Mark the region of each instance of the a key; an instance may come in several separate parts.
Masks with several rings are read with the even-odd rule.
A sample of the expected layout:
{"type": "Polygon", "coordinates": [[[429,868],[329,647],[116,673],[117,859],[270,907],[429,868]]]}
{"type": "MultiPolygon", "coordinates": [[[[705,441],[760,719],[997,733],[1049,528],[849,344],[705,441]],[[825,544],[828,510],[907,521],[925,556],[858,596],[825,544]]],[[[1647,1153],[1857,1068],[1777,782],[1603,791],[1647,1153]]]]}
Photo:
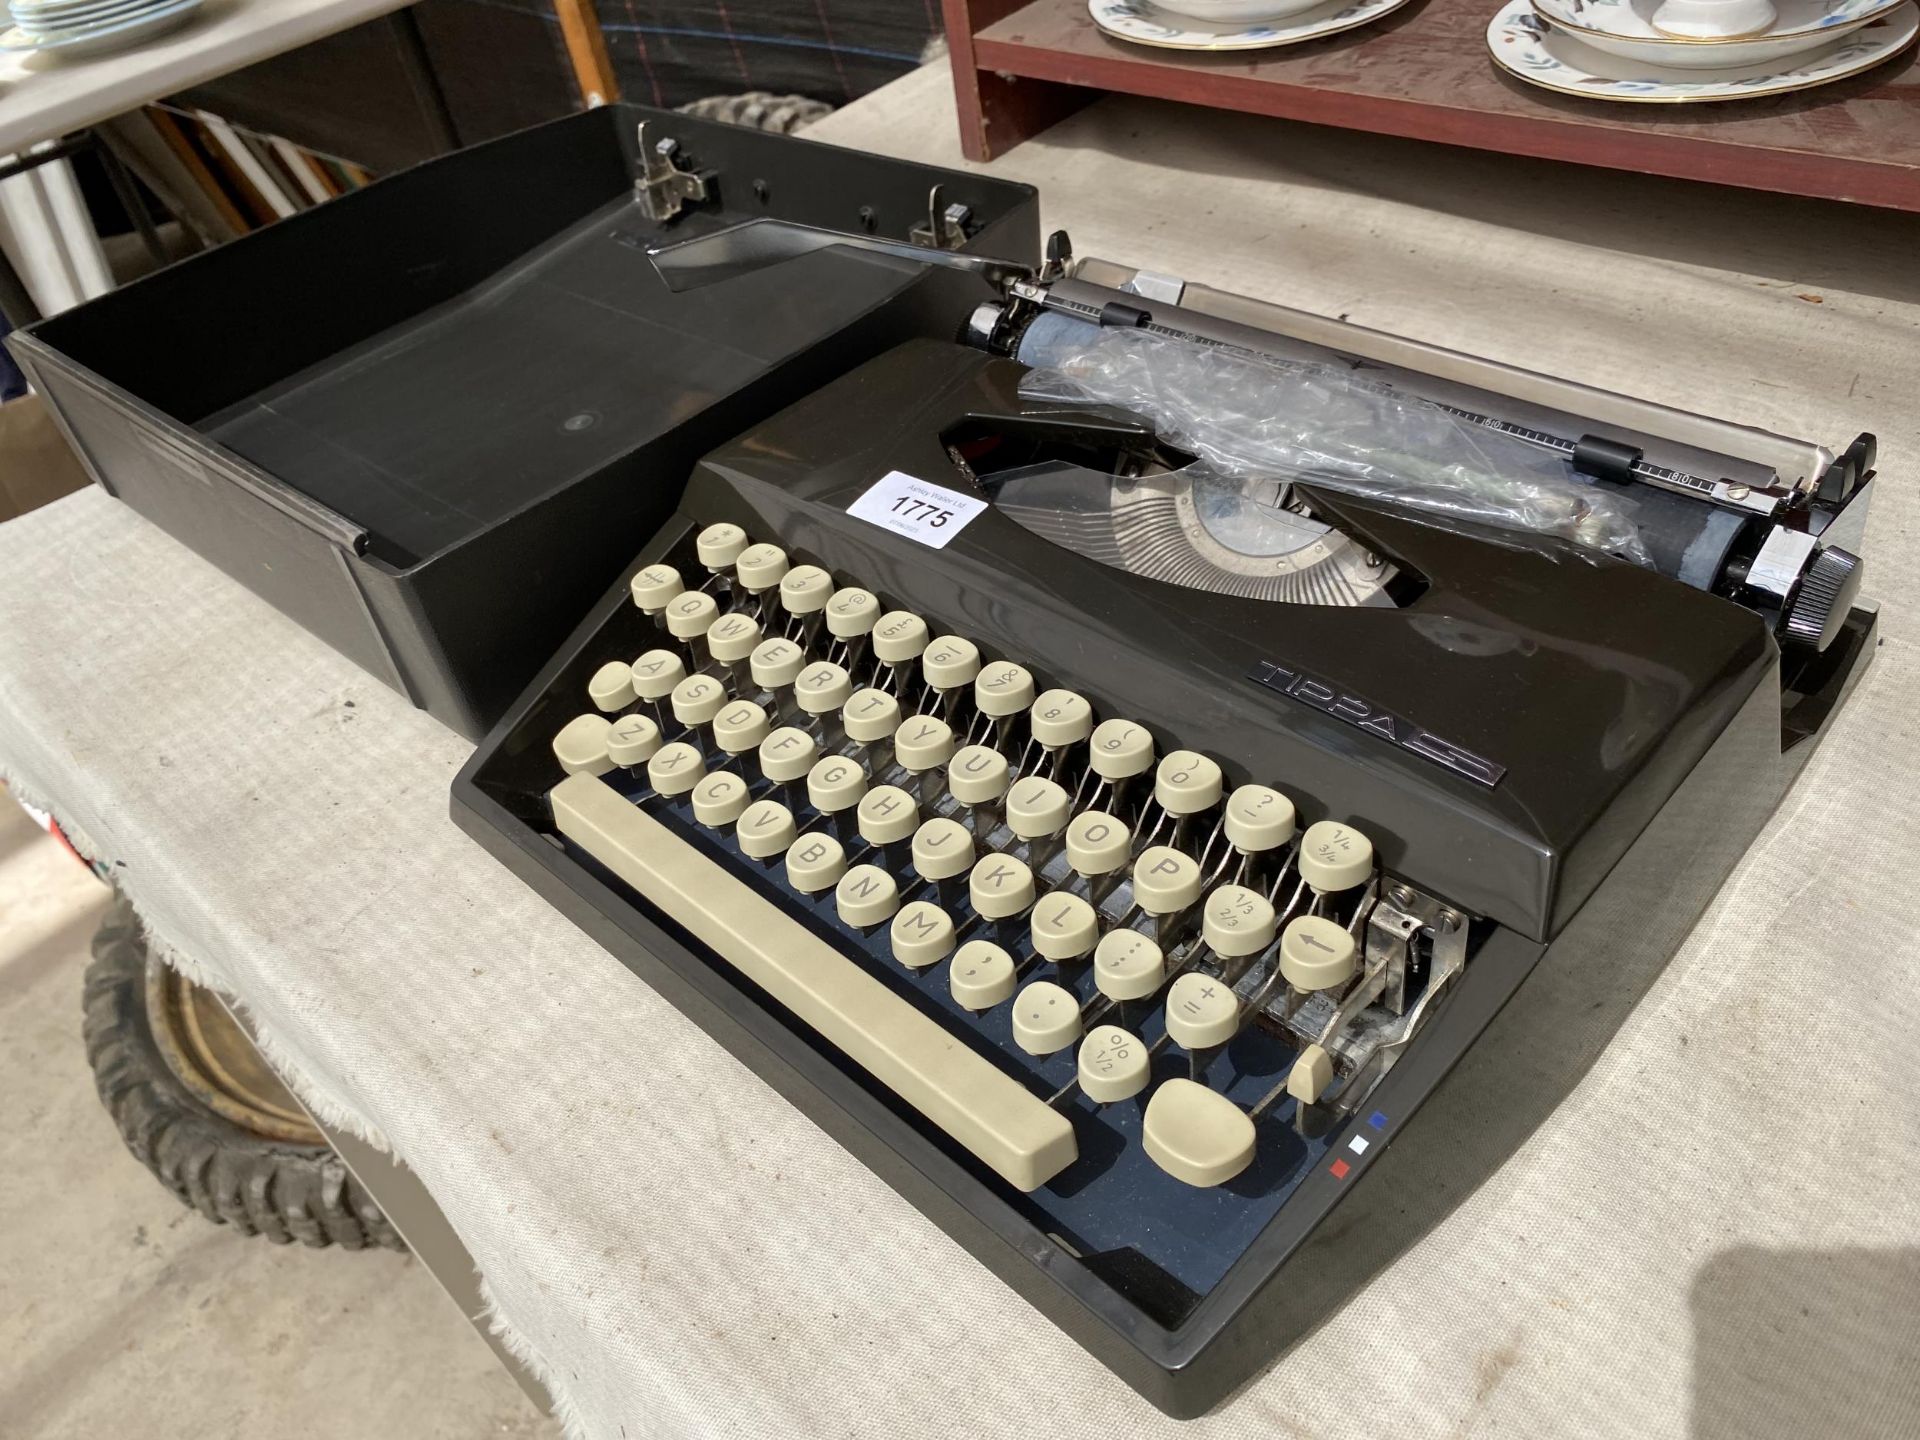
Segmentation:
{"type": "Polygon", "coordinates": [[[982,940],[971,940],[962,945],[954,957],[949,976],[950,992],[957,1003],[974,1012],[985,1011],[1013,996],[1016,983],[1016,968],[1010,955],[1002,946],[982,940]]]}
{"type": "Polygon", "coordinates": [[[1309,1105],[1316,1103],[1331,1085],[1335,1074],[1330,1054],[1318,1044],[1309,1044],[1302,1049],[1288,1075],[1286,1092],[1302,1104],[1309,1105]]]}
{"type": "Polygon", "coordinates": [[[1012,1017],[1013,1037],[1022,1049],[1037,1056],[1051,1055],[1080,1039],[1082,1029],[1078,999],[1073,993],[1050,981],[1034,981],[1021,990],[1015,999],[1012,1017]]]}
{"type": "Polygon", "coordinates": [[[1095,983],[1100,993],[1115,1001],[1143,1000],[1157,992],[1164,980],[1165,964],[1163,950],[1150,937],[1129,929],[1115,929],[1101,938],[1095,949],[1094,966],[1095,983]]]}
{"type": "Polygon", "coordinates": [[[662,609],[685,589],[680,572],[672,565],[654,564],[641,568],[630,581],[630,591],[634,604],[650,617],[657,617],[662,609]]]}
{"type": "Polygon", "coordinates": [[[955,739],[952,729],[944,720],[928,715],[912,715],[902,722],[894,734],[894,758],[905,771],[916,778],[913,782],[924,800],[932,798],[927,792],[932,788],[937,795],[937,780],[933,778],[954,754],[955,739]]]}
{"type": "Polygon", "coordinates": [[[719,681],[708,675],[697,674],[688,677],[673,688],[670,699],[673,716],[679,723],[691,729],[706,724],[714,718],[727,698],[725,688],[719,681]]]}
{"type": "Polygon", "coordinates": [[[1001,661],[986,665],[979,672],[974,683],[975,704],[980,713],[997,719],[1011,717],[1030,707],[1034,701],[1035,683],[1032,674],[1022,665],[1001,661]]]}
{"type": "Polygon", "coordinates": [[[655,702],[666,698],[687,673],[683,659],[674,652],[662,649],[646,651],[630,665],[631,683],[637,698],[655,702]]]}
{"type": "Polygon", "coordinates": [[[832,889],[846,872],[844,849],[835,837],[819,832],[809,832],[799,836],[785,853],[788,879],[793,888],[807,894],[816,894],[832,889]]]}
{"type": "Polygon", "coordinates": [[[708,526],[701,530],[696,538],[696,554],[701,564],[717,574],[726,574],[748,545],[748,537],[742,528],[726,521],[708,526]]]}
{"type": "Polygon", "coordinates": [[[1244,1170],[1254,1157],[1256,1137],[1253,1121],[1228,1099],[1191,1080],[1175,1078],[1163,1082],[1152,1094],[1143,1123],[1144,1148],[1151,1159],[1170,1175],[1198,1188],[1223,1184],[1244,1170]]]}
{"type": "Polygon", "coordinates": [[[764,708],[750,700],[732,700],[723,705],[712,720],[713,735],[719,748],[730,755],[738,755],[758,748],[771,732],[770,720],[764,708]]]}
{"type": "Polygon", "coordinates": [[[781,727],[772,731],[759,747],[758,754],[763,776],[777,783],[791,783],[807,775],[813,765],[819,750],[812,736],[794,727],[781,727]]]}
{"type": "Polygon", "coordinates": [[[1127,1100],[1144,1090],[1150,1078],[1150,1058],[1147,1046],[1136,1036],[1117,1026],[1101,1025],[1095,1027],[1082,1042],[1078,1055],[1077,1077],[1080,1090],[1096,1103],[1107,1104],[1127,1100]]]}
{"type": "Polygon", "coordinates": [[[582,714],[567,723],[554,737],[551,749],[567,774],[601,775],[614,768],[616,763],[610,756],[610,734],[613,722],[598,714],[582,714]]]}
{"type": "Polygon", "coordinates": [[[1167,846],[1152,846],[1142,852],[1133,869],[1134,902],[1145,913],[1156,916],[1169,916],[1188,908],[1200,898],[1202,877],[1198,864],[1187,854],[1167,846]]]}
{"type": "Polygon", "coordinates": [[[747,785],[739,776],[726,772],[715,772],[704,777],[691,791],[691,804],[696,821],[704,826],[717,829],[735,822],[744,811],[750,798],[747,785]]]}
{"type": "Polygon", "coordinates": [[[1200,813],[1218,803],[1222,793],[1223,779],[1220,766],[1209,758],[1189,750],[1175,750],[1162,759],[1156,773],[1155,798],[1168,814],[1179,817],[1200,813]]]}
{"type": "Polygon", "coordinates": [[[973,865],[969,878],[969,897],[976,912],[988,919],[1004,919],[1020,914],[1034,902],[1035,890],[1032,872],[1022,861],[1010,856],[990,853],[973,865]]]}
{"type": "Polygon", "coordinates": [[[640,714],[628,714],[614,721],[607,735],[607,754],[616,765],[626,767],[639,765],[652,756],[661,746],[662,738],[659,728],[652,719],[640,714]]]}
{"type": "Polygon", "coordinates": [[[1050,689],[1039,695],[1030,708],[1030,727],[1034,739],[1045,749],[1056,750],[1087,740],[1092,732],[1092,709],[1090,703],[1078,693],[1063,689],[1050,689]]]}
{"type": "Polygon", "coordinates": [[[1103,722],[1093,730],[1090,739],[1089,764],[1096,774],[1112,783],[1142,774],[1152,765],[1155,751],[1151,734],[1141,725],[1125,719],[1112,719],[1103,722]]]}
{"type": "Polygon", "coordinates": [[[750,675],[755,685],[775,695],[793,685],[806,661],[805,652],[793,642],[779,636],[763,641],[753,649],[749,658],[750,675]]]}
{"type": "Polygon", "coordinates": [[[947,634],[934,640],[926,649],[921,658],[923,680],[931,693],[938,697],[937,707],[951,714],[957,699],[980,673],[981,657],[977,646],[962,637],[947,634]]]}
{"type": "Polygon", "coordinates": [[[863,637],[872,632],[881,615],[880,603],[872,592],[860,587],[846,587],[834,592],[826,604],[826,621],[828,632],[836,638],[849,641],[863,637]]]}
{"type": "Polygon", "coordinates": [[[807,791],[810,804],[824,816],[836,816],[857,806],[866,791],[866,774],[857,761],[838,756],[827,756],[811,767],[807,776],[807,791]]]}
{"type": "Polygon", "coordinates": [[[647,762],[648,781],[656,792],[662,796],[672,798],[688,793],[698,782],[705,772],[702,757],[696,748],[684,742],[673,742],[656,751],[647,762]]]}
{"type": "Polygon", "coordinates": [[[742,588],[752,595],[759,596],[779,585],[789,569],[790,563],[787,553],[779,546],[765,542],[749,546],[739,553],[734,563],[736,576],[742,588]]]}
{"type": "Polygon", "coordinates": [[[926,821],[914,832],[911,849],[912,859],[916,872],[929,881],[948,880],[967,872],[975,862],[971,836],[963,827],[949,819],[935,818],[926,821]]]}
{"type": "Polygon", "coordinates": [[[1034,903],[1030,920],[1030,935],[1036,953],[1048,960],[1062,962],[1079,959],[1093,951],[1100,937],[1098,916],[1092,906],[1078,896],[1062,891],[1053,891],[1034,903]]]}
{"type": "Polygon", "coordinates": [[[624,662],[612,661],[600,667],[589,680],[588,688],[589,698],[599,711],[610,713],[617,712],[633,701],[635,697],[631,667],[624,662]]]}
{"type": "Polygon", "coordinates": [[[1009,765],[1005,755],[983,745],[968,745],[955,752],[948,764],[947,771],[948,788],[957,800],[969,806],[993,805],[1006,793],[1009,777],[1009,765]]]}
{"type": "Polygon", "coordinates": [[[748,659],[763,638],[761,626],[752,616],[739,612],[728,612],[706,630],[705,639],[709,653],[715,661],[729,666],[748,659]]]}
{"type": "Polygon", "coordinates": [[[1302,837],[1297,864],[1302,878],[1318,893],[1324,895],[1344,892],[1364,884],[1372,873],[1374,855],[1370,839],[1351,827],[1332,821],[1320,821],[1308,827],[1302,837]]]}
{"type": "Polygon", "coordinates": [[[799,707],[808,714],[816,717],[838,712],[850,697],[853,687],[847,671],[839,665],[828,661],[815,661],[801,671],[794,683],[794,693],[799,707]]]}
{"type": "Polygon", "coordinates": [[[1023,776],[1008,788],[1006,803],[1007,824],[1015,836],[1026,841],[1050,839],[1060,834],[1069,822],[1071,802],[1067,792],[1053,780],[1038,776],[1023,776]]]}
{"type": "Polygon", "coordinates": [[[937,963],[952,952],[955,938],[955,925],[949,914],[939,906],[926,901],[912,901],[899,909],[890,928],[890,940],[895,960],[909,968],[919,970],[937,963]]]}
{"type": "Polygon", "coordinates": [[[835,886],[836,909],[843,923],[864,930],[893,918],[898,906],[898,888],[892,874],[868,863],[849,868],[835,886]]]}
{"type": "Polygon", "coordinates": [[[718,606],[713,596],[702,591],[687,591],[677,597],[664,608],[668,631],[676,638],[690,641],[701,637],[719,616],[718,606]]]}
{"type": "Polygon", "coordinates": [[[782,606],[790,616],[802,619],[819,614],[825,609],[834,590],[832,578],[827,571],[816,565],[803,565],[789,569],[779,582],[779,593],[782,606]]]}
{"type": "Polygon", "coordinates": [[[872,629],[872,643],[876,658],[890,666],[906,665],[918,659],[926,648],[931,634],[926,623],[919,615],[904,611],[891,611],[879,617],[872,629]]]}
{"type": "Polygon", "coordinates": [[[891,695],[878,689],[864,688],[852,693],[842,707],[841,725],[848,738],[863,744],[872,744],[891,739],[899,727],[903,716],[898,701],[891,695]]]}
{"type": "Polygon", "coordinates": [[[779,802],[763,799],[752,804],[743,812],[736,823],[735,835],[743,853],[750,858],[761,860],[784,854],[798,838],[797,826],[791,811],[779,802]]]}
{"type": "Polygon", "coordinates": [[[1296,822],[1295,807],[1285,795],[1264,785],[1248,784],[1236,788],[1229,797],[1224,816],[1224,828],[1229,842],[1244,854],[1255,855],[1280,849],[1294,837],[1296,822]]]}
{"type": "Polygon", "coordinates": [[[1219,978],[1196,972],[1190,972],[1177,977],[1169,989],[1165,1010],[1167,1031],[1175,1043],[1190,1051],[1201,1051],[1226,1043],[1238,1028],[1239,1003],[1231,987],[1219,978]]]}
{"type": "Polygon", "coordinates": [[[1324,917],[1308,915],[1297,917],[1288,923],[1281,935],[1279,966],[1282,974],[1295,989],[1308,992],[1343,986],[1357,969],[1357,947],[1354,938],[1339,923],[1324,917]]]}
{"type": "Polygon", "coordinates": [[[1223,960],[1243,959],[1260,954],[1273,942],[1276,934],[1276,913],[1271,903],[1258,892],[1236,884],[1228,884],[1216,888],[1207,896],[1202,919],[1202,936],[1207,945],[1223,960]]]}
{"type": "Polygon", "coordinates": [[[1091,880],[1112,875],[1126,866],[1131,854],[1132,834],[1130,828],[1115,816],[1102,811],[1088,810],[1076,815],[1066,828],[1066,848],[1069,864],[1075,872],[1091,880]]]}
{"type": "Polygon", "coordinates": [[[902,789],[888,784],[869,789],[860,797],[857,808],[858,829],[863,839],[874,845],[890,845],[906,839],[919,827],[919,814],[913,799],[902,789]]]}

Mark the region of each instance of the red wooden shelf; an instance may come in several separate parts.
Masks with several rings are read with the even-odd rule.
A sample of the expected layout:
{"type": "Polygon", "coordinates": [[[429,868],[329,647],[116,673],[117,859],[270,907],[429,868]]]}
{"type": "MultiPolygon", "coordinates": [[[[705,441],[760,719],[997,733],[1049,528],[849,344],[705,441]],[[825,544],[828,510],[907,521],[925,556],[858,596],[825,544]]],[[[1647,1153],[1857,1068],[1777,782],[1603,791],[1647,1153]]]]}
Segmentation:
{"type": "Polygon", "coordinates": [[[1879,68],[1836,84],[1776,97],[1703,104],[1630,105],[1566,96],[1528,85],[1499,70],[1486,49],[1485,29],[1500,0],[1415,0],[1380,21],[1324,40],[1269,51],[1211,54],[1136,46],[1108,37],[1095,26],[1081,0],[944,0],[965,153],[982,161],[1027,139],[1103,92],[1121,92],[1497,151],[1920,212],[1920,77],[1913,48],[1879,68]]]}

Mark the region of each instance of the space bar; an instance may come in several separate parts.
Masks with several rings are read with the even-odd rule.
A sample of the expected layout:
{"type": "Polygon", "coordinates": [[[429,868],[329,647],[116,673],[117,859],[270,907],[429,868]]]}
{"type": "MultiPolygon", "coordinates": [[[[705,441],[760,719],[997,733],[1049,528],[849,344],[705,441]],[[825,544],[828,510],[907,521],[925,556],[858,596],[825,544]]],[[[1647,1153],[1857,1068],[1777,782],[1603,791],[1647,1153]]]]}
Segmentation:
{"type": "Polygon", "coordinates": [[[1043,1184],[1077,1158],[1077,1147],[1070,1121],[836,949],[794,921],[746,883],[691,846],[594,775],[575,774],[549,794],[557,829],[768,993],[1012,1185],[1027,1192],[1043,1184]]]}

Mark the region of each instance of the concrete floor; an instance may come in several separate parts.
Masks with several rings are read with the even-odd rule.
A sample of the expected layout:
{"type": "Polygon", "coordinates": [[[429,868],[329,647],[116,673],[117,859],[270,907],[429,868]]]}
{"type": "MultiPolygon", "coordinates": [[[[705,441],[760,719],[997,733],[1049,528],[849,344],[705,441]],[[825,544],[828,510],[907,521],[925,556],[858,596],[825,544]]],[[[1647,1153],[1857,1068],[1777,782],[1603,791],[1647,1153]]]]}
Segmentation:
{"type": "Polygon", "coordinates": [[[240,1237],[183,1208],[127,1153],[95,1094],[81,1042],[81,985],[90,938],[106,901],[104,889],[0,791],[0,1093],[8,1098],[0,1132],[0,1436],[25,1437],[300,1435],[305,1440],[467,1437],[557,1437],[558,1426],[538,1414],[422,1266],[406,1255],[305,1250],[240,1237]]]}

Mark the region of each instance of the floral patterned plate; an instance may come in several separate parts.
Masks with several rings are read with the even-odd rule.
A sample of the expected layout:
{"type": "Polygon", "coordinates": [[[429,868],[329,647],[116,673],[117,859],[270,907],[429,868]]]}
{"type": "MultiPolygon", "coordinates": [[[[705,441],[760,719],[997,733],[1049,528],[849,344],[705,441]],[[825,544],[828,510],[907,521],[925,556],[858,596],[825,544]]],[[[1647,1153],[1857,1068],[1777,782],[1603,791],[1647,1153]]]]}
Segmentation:
{"type": "Polygon", "coordinates": [[[1278,19],[1212,28],[1199,21],[1161,10],[1143,0],[1088,0],[1091,17],[1102,31],[1124,41],[1173,49],[1223,51],[1265,48],[1297,44],[1360,26],[1399,8],[1408,0],[1333,0],[1312,10],[1278,19]]]}
{"type": "Polygon", "coordinates": [[[1632,103],[1692,103],[1781,94],[1830,83],[1872,68],[1905,49],[1920,32],[1920,5],[1904,0],[1892,12],[1836,39],[1831,45],[1781,61],[1710,72],[1657,66],[1605,55],[1553,26],[1533,10],[1534,0],[1509,0],[1488,25],[1487,42],[1497,64],[1526,82],[1564,93],[1632,103]]]}
{"type": "Polygon", "coordinates": [[[1534,0],[1534,9],[1565,28],[1677,46],[1740,43],[1742,38],[1778,40],[1791,36],[1816,36],[1824,32],[1839,33],[1894,10],[1903,0],[1773,0],[1778,18],[1758,37],[1683,37],[1664,35],[1650,21],[1662,0],[1534,0]]]}

